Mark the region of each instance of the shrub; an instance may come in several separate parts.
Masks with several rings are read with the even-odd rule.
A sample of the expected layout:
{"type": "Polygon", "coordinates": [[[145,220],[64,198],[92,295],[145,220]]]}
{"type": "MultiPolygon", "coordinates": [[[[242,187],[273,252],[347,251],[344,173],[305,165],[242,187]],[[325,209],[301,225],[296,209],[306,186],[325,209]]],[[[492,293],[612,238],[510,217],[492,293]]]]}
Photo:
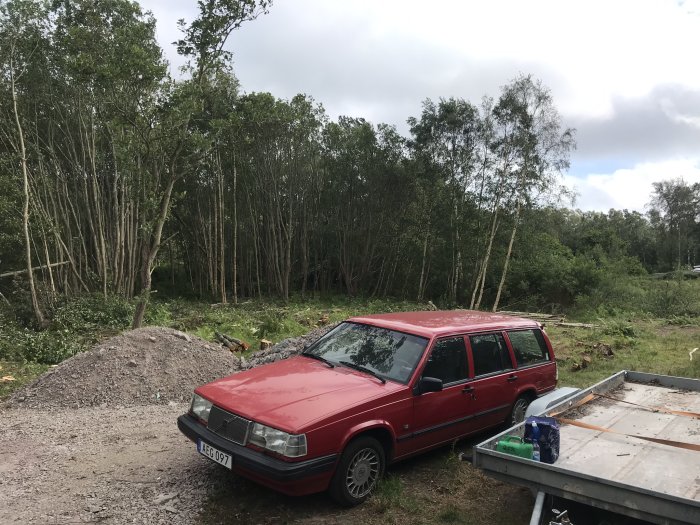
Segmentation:
{"type": "Polygon", "coordinates": [[[55,328],[74,330],[85,332],[102,328],[122,329],[129,326],[134,310],[133,305],[127,300],[119,296],[113,295],[104,296],[100,294],[91,294],[68,299],[53,312],[53,324],[55,328]]]}

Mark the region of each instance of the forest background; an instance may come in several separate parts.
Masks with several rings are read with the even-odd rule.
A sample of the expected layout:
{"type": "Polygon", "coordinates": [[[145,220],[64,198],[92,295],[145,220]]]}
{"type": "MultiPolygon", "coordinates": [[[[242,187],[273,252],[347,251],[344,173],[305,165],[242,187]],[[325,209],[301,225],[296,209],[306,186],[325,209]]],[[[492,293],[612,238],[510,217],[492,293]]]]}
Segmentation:
{"type": "Polygon", "coordinates": [[[155,19],[128,0],[9,0],[0,6],[0,359],[48,364],[61,361],[107,331],[150,323],[173,324],[209,335],[223,325],[237,337],[281,336],[308,329],[308,307],[339,317],[348,313],[425,307],[527,310],[563,313],[582,319],[654,317],[678,324],[699,324],[700,282],[691,267],[700,263],[700,184],[688,184],[674,172],[656,183],[646,211],[580,212],[561,182],[576,144],[576,133],[563,122],[548,87],[528,73],[505,79],[497,97],[425,99],[420,115],[408,116],[409,134],[403,137],[394,126],[352,117],[328,118],[322,105],[306,93],[285,101],[269,93],[242,93],[225,44],[231,32],[270,10],[268,0],[213,0],[199,3],[199,17],[182,25],[178,51],[188,63],[174,79],[155,36],[155,19]],[[211,318],[211,302],[234,317],[251,312],[244,322],[211,318]]]}

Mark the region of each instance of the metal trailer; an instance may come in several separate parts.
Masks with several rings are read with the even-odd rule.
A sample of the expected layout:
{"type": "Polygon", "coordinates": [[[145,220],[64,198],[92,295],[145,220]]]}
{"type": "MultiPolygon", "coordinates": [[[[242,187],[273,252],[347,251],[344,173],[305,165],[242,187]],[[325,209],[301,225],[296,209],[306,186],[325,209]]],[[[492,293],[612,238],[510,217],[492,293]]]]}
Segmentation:
{"type": "Polygon", "coordinates": [[[700,384],[700,380],[626,371],[622,371],[545,410],[541,415],[551,415],[568,422],[560,425],[560,456],[554,464],[541,463],[496,451],[496,443],[506,435],[524,435],[524,423],[515,426],[477,445],[473,453],[473,463],[491,476],[510,483],[526,486],[538,494],[531,524],[536,522],[545,494],[657,524],[700,525],[700,384]]]}

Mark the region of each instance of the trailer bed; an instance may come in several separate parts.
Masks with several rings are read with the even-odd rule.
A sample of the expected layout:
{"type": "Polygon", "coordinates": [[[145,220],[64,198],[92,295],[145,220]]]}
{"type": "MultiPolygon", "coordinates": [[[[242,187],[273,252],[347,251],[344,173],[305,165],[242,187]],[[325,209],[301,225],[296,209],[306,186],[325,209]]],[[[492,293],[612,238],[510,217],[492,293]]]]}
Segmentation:
{"type": "Polygon", "coordinates": [[[700,380],[629,372],[621,372],[547,410],[562,422],[560,432],[560,458],[552,465],[514,457],[495,450],[496,442],[505,434],[523,434],[523,424],[513,427],[502,434],[477,445],[474,452],[474,461],[476,465],[495,477],[548,493],[655,523],[700,524],[700,418],[700,380]]]}

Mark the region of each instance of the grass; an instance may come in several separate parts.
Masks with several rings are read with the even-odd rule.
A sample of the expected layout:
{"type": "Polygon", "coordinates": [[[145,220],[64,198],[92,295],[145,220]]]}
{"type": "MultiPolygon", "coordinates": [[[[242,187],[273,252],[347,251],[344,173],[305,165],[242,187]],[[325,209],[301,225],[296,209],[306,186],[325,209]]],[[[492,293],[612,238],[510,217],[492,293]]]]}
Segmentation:
{"type": "Polygon", "coordinates": [[[50,368],[49,365],[38,364],[34,363],[26,363],[0,360],[0,400],[8,397],[14,391],[20,388],[24,385],[30,382],[50,368]],[[13,380],[7,379],[9,377],[13,380]]]}
{"type": "Polygon", "coordinates": [[[669,375],[700,378],[700,357],[690,360],[689,353],[693,348],[699,346],[700,338],[700,326],[690,325],[678,326],[655,320],[627,320],[622,327],[619,323],[599,322],[594,329],[576,329],[553,327],[547,329],[554,348],[559,366],[560,385],[580,387],[588,386],[622,369],[669,375]]]}
{"type": "Polygon", "coordinates": [[[191,332],[205,339],[213,340],[216,331],[250,342],[265,338],[275,342],[288,337],[302,335],[322,323],[340,321],[354,315],[385,312],[424,309],[425,305],[409,301],[367,300],[350,299],[341,297],[322,300],[313,298],[303,300],[296,298],[288,303],[247,301],[234,305],[218,305],[212,308],[209,304],[177,302],[173,303],[171,317],[167,325],[191,332]]]}

